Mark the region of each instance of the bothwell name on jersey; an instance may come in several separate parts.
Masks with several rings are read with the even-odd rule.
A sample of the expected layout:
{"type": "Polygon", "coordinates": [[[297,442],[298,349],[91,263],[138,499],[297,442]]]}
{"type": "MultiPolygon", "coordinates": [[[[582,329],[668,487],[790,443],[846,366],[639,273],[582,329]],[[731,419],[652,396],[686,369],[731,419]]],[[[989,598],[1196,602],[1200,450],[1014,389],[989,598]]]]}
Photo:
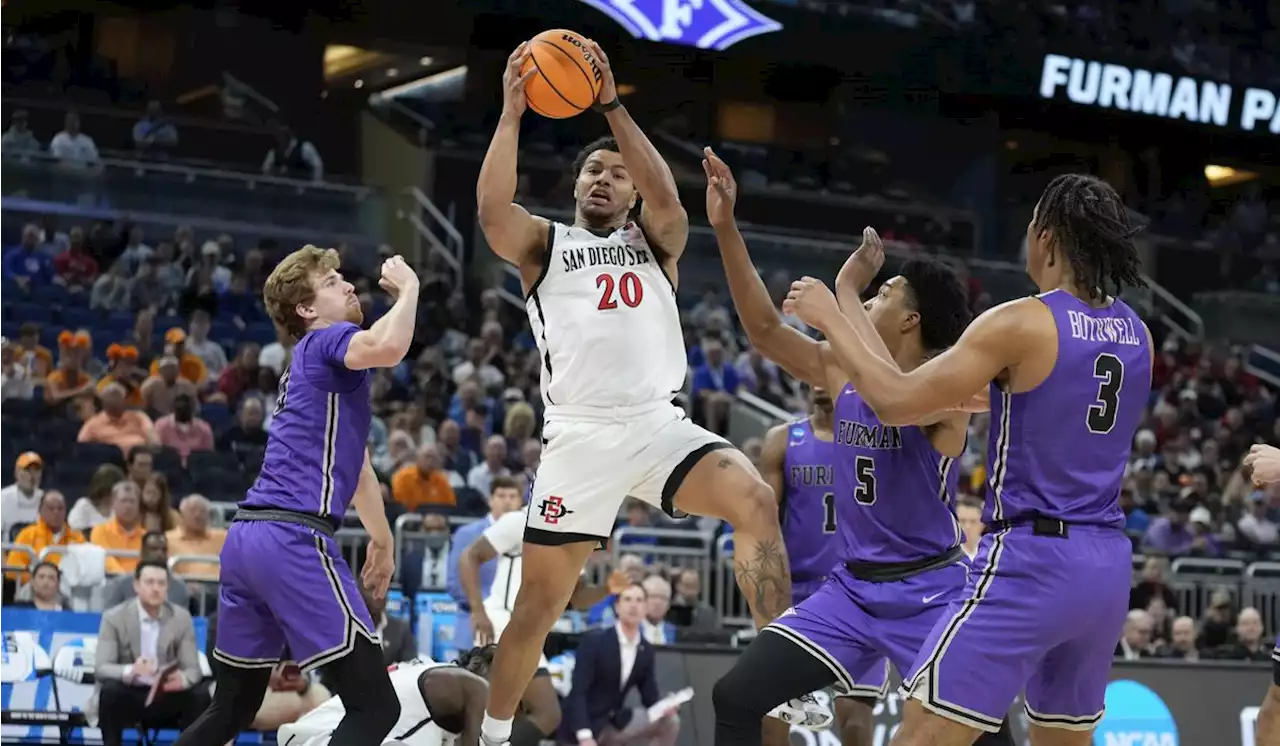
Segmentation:
{"type": "Polygon", "coordinates": [[[684,386],[687,362],[673,284],[664,272],[660,258],[637,224],[631,222],[605,235],[582,227],[551,223],[542,274],[529,290],[525,308],[542,357],[541,388],[545,404],[596,407],[634,406],[669,400],[684,386]]]}
{"type": "Polygon", "coordinates": [[[852,420],[840,419],[837,424],[835,439],[836,444],[862,448],[883,450],[892,449],[899,449],[903,447],[901,432],[899,427],[879,424],[875,425],[869,425],[852,420]]]}

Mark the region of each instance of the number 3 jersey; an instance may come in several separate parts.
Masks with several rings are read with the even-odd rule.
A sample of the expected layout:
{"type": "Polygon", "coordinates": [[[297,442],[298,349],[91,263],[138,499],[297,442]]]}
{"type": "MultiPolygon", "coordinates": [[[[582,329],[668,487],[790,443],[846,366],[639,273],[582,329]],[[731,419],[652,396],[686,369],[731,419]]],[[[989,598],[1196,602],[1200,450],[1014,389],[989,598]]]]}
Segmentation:
{"type": "Polygon", "coordinates": [[[1055,290],[1037,296],[1051,310],[1057,329],[1057,358],[1051,374],[1032,391],[1010,394],[994,383],[990,387],[991,421],[987,458],[988,486],[984,522],[1015,520],[1037,513],[1072,523],[1123,527],[1125,519],[1117,501],[1133,438],[1150,396],[1151,354],[1149,339],[1138,314],[1118,298],[1103,308],[1095,308],[1067,292],[1055,290]]]}
{"type": "Polygon", "coordinates": [[[526,309],[542,360],[541,389],[545,404],[598,407],[628,406],[671,400],[684,386],[687,362],[675,290],[638,224],[632,221],[604,236],[583,227],[551,223],[542,272],[527,294],[526,309]]]}
{"type": "Polygon", "coordinates": [[[878,563],[904,563],[938,556],[961,544],[963,537],[952,506],[960,470],[954,459],[938,453],[925,430],[914,426],[885,426],[851,385],[846,385],[834,402],[834,494],[839,558],[843,561],[878,563]]]}

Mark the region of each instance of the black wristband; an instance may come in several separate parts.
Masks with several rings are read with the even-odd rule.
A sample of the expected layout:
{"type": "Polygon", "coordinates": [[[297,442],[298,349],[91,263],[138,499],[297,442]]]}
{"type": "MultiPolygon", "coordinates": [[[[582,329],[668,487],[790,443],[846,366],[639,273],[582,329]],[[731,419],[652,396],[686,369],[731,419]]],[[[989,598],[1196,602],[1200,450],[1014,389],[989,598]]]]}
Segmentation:
{"type": "Polygon", "coordinates": [[[622,106],[620,98],[615,95],[615,98],[611,101],[607,103],[595,102],[591,108],[597,112],[603,114],[607,113],[622,106]]]}

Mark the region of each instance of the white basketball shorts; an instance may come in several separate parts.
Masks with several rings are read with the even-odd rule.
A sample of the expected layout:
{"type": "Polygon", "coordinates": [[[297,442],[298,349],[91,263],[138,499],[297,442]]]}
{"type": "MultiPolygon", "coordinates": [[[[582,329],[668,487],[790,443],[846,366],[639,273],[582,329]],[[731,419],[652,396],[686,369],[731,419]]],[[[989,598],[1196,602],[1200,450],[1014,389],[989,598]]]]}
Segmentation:
{"type": "Polygon", "coordinates": [[[605,541],[610,537],[623,500],[630,495],[674,515],[674,496],[689,471],[706,452],[732,447],[731,443],[693,423],[683,410],[665,401],[636,406],[609,408],[551,406],[547,409],[543,430],[544,447],[532,490],[524,541],[531,543],[549,545],[595,540],[605,541]]]}

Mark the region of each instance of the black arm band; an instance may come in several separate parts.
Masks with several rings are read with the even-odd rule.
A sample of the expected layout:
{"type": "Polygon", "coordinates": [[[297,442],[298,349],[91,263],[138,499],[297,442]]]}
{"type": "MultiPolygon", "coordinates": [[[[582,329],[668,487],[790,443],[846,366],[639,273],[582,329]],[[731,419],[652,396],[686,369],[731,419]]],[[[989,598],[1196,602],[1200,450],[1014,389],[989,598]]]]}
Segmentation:
{"type": "Polygon", "coordinates": [[[604,114],[609,112],[622,106],[622,104],[619,97],[615,96],[613,100],[607,103],[603,103],[597,102],[593,104],[591,108],[598,113],[604,114]]]}

